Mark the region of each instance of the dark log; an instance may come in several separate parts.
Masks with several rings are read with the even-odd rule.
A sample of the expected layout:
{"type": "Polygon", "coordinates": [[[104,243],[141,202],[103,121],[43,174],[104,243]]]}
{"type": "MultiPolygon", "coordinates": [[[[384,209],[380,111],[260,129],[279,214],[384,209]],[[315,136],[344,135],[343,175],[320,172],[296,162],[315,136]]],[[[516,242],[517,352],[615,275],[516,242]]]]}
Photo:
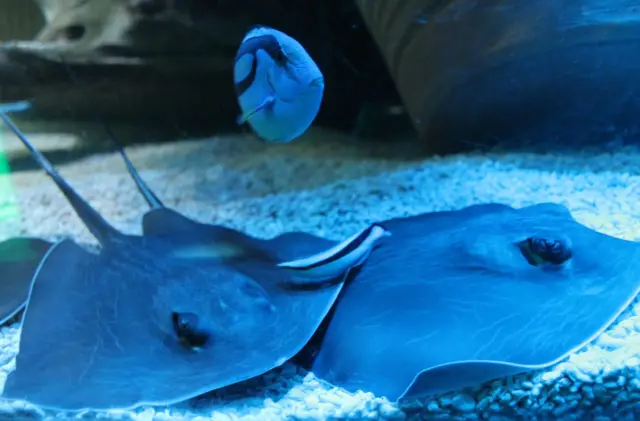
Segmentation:
{"type": "Polygon", "coordinates": [[[478,1],[474,0],[356,0],[362,15],[377,42],[426,149],[432,153],[455,152],[473,146],[489,146],[501,143],[546,143],[546,149],[614,141],[617,137],[623,141],[636,139],[640,129],[640,17],[637,0],[612,0],[608,2],[597,0],[478,1]]]}

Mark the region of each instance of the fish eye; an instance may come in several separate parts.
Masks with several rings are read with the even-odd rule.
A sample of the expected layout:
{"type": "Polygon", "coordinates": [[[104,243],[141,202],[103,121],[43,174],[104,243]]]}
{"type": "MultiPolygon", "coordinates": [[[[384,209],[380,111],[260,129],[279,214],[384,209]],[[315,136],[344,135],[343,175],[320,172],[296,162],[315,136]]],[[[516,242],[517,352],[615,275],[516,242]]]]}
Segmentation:
{"type": "Polygon", "coordinates": [[[530,237],[518,244],[523,255],[532,266],[553,265],[560,265],[572,258],[572,249],[570,241],[565,238],[554,238],[530,237]]]}
{"type": "Polygon", "coordinates": [[[67,26],[64,30],[64,37],[69,41],[77,41],[81,39],[86,33],[86,28],[82,25],[76,24],[67,26]]]}
{"type": "Polygon", "coordinates": [[[171,317],[174,330],[181,343],[188,347],[193,349],[202,347],[210,341],[211,334],[200,326],[200,322],[199,318],[196,314],[187,312],[182,313],[178,312],[173,312],[171,317]]]}
{"type": "Polygon", "coordinates": [[[282,66],[286,65],[289,60],[287,56],[284,51],[283,51],[280,47],[275,54],[274,59],[276,63],[280,66],[282,66]]]}

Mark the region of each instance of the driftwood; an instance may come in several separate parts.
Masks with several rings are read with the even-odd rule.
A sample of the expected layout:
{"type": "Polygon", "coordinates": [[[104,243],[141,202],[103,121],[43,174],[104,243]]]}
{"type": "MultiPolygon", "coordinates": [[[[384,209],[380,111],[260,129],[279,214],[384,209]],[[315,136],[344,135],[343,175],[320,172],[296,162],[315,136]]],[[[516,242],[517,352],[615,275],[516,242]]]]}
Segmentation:
{"type": "MultiPolygon", "coordinates": [[[[48,117],[90,118],[100,113],[111,119],[127,119],[134,115],[136,119],[154,119],[174,114],[177,119],[196,120],[211,117],[225,111],[229,114],[235,111],[235,101],[230,80],[234,53],[245,28],[239,21],[235,27],[230,23],[220,30],[205,32],[191,16],[196,9],[180,8],[180,2],[167,1],[117,0],[39,0],[46,23],[33,40],[5,41],[0,50],[0,95],[4,101],[28,98],[33,101],[35,112],[48,117]],[[84,83],[71,89],[69,74],[62,60],[68,64],[84,83]]],[[[211,15],[208,24],[215,24],[215,17],[211,15]]],[[[200,17],[206,20],[204,13],[200,12],[200,17]]]]}
{"type": "MultiPolygon", "coordinates": [[[[233,58],[243,36],[250,27],[257,24],[272,26],[292,35],[304,45],[324,72],[326,84],[324,103],[317,121],[321,124],[349,130],[365,132],[357,117],[364,103],[397,101],[395,90],[378,50],[361,21],[358,10],[352,2],[313,0],[303,3],[292,0],[6,0],[10,2],[21,1],[22,8],[37,5],[42,12],[28,24],[33,36],[25,36],[28,31],[22,30],[10,41],[6,34],[0,49],[0,101],[31,99],[34,111],[20,116],[28,120],[35,116],[50,119],[94,119],[98,114],[112,122],[123,120],[163,122],[183,128],[233,122],[238,112],[232,81],[233,58]],[[73,86],[62,58],[83,83],[73,86]],[[34,21],[41,21],[42,27],[34,31],[34,21]]],[[[15,2],[12,9],[21,7],[15,2]]]]}

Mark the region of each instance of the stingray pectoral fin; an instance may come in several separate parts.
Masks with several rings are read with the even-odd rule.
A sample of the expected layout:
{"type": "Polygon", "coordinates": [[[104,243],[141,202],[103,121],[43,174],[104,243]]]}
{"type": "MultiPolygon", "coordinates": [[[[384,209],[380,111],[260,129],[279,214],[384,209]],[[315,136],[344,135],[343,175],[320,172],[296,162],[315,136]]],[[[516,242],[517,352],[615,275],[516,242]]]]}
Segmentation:
{"type": "MultiPolygon", "coordinates": [[[[441,365],[418,373],[412,382],[400,396],[388,396],[389,399],[407,401],[438,395],[471,386],[475,386],[489,381],[538,369],[543,367],[512,364],[495,361],[463,361],[459,362],[441,365]]],[[[399,384],[397,390],[401,390],[405,385],[399,384]]]]}
{"type": "MultiPolygon", "coordinates": [[[[104,286],[95,275],[101,272],[99,258],[71,240],[63,240],[50,247],[36,270],[22,322],[22,330],[20,338],[20,350],[16,358],[16,369],[8,375],[2,395],[6,399],[28,401],[43,408],[66,409],[68,402],[86,395],[85,386],[82,381],[82,374],[89,370],[94,360],[84,359],[83,355],[94,355],[100,348],[91,346],[85,337],[97,334],[95,330],[88,332],[80,328],[85,320],[96,313],[104,286]],[[83,303],[91,303],[88,307],[83,303]]],[[[97,315],[105,326],[110,326],[111,320],[103,313],[97,315]]],[[[100,326],[99,322],[84,329],[100,326]]]]}
{"type": "Polygon", "coordinates": [[[196,260],[204,260],[211,259],[220,260],[247,257],[255,257],[259,251],[256,246],[260,241],[241,232],[224,226],[200,223],[168,208],[156,208],[144,214],[142,223],[144,236],[163,236],[173,244],[169,252],[172,258],[196,260]]]}
{"type": "Polygon", "coordinates": [[[279,263],[278,267],[287,270],[290,274],[288,285],[313,285],[322,284],[332,280],[340,280],[347,274],[349,270],[362,264],[367,258],[374,247],[381,238],[391,234],[378,224],[373,224],[335,246],[325,251],[295,260],[279,263]]]}
{"type": "Polygon", "coordinates": [[[169,208],[159,208],[148,211],[143,217],[142,222],[143,235],[148,236],[168,236],[179,238],[182,243],[196,244],[209,243],[213,241],[217,241],[233,243],[234,242],[242,243],[243,239],[250,237],[236,230],[219,225],[201,223],[193,220],[169,208]]]}
{"type": "Polygon", "coordinates": [[[12,238],[0,243],[0,324],[4,323],[24,307],[27,299],[36,270],[53,244],[44,240],[36,238],[12,238]]]}
{"type": "Polygon", "coordinates": [[[201,227],[198,223],[169,208],[156,208],[158,209],[153,209],[144,214],[142,220],[142,230],[144,235],[165,235],[179,232],[192,231],[196,231],[201,227]]]}

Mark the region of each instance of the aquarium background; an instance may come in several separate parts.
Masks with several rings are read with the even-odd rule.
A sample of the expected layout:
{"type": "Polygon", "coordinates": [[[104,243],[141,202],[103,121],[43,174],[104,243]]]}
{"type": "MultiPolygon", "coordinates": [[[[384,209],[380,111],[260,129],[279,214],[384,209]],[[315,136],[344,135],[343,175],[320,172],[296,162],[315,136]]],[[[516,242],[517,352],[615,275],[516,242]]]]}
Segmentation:
{"type": "MultiPolygon", "coordinates": [[[[605,234],[637,241],[640,153],[636,142],[637,40],[599,42],[596,36],[580,50],[560,49],[556,60],[521,61],[481,81],[460,87],[436,112],[433,128],[420,130],[407,112],[376,41],[352,2],[310,2],[305,7],[282,0],[265,9],[256,1],[220,2],[212,16],[225,15],[240,37],[248,25],[260,23],[280,28],[302,42],[324,71],[328,90],[315,126],[291,144],[266,144],[234,124],[237,110],[228,70],[202,71],[191,79],[186,67],[169,74],[100,65],[73,66],[83,83],[75,86],[58,64],[17,56],[21,71],[14,71],[15,61],[0,62],[0,92],[3,102],[32,96],[35,111],[14,118],[81,194],[123,232],[140,233],[140,216],[148,209],[125,171],[121,158],[111,151],[97,115],[109,122],[148,183],[167,204],[198,220],[230,226],[263,238],[298,229],[338,240],[379,220],[497,201],[518,207],[549,201],[566,205],[578,221],[605,234]],[[459,142],[453,151],[428,142],[430,135],[459,142]],[[567,72],[566,62],[576,65],[566,80],[550,77],[567,72]],[[530,86],[547,86],[543,92],[530,86]]],[[[107,419],[165,420],[484,419],[515,419],[533,414],[549,418],[610,416],[631,417],[639,401],[640,306],[634,302],[612,327],[589,346],[550,369],[502,379],[403,408],[365,391],[353,394],[324,383],[290,363],[259,378],[167,408],[145,408],[99,414],[107,419]]],[[[94,241],[50,180],[36,167],[12,134],[0,134],[4,157],[0,162],[0,231],[2,239],[25,234],[57,239],[67,235],[89,244],[94,241]]],[[[0,329],[0,380],[12,369],[18,345],[18,323],[0,329]]],[[[77,416],[46,412],[26,403],[1,402],[0,415],[9,419],[77,416]]],[[[605,7],[588,16],[610,28],[635,28],[636,22],[620,22],[623,11],[634,17],[630,2],[621,2],[615,14],[605,7]]],[[[37,31],[32,19],[20,18],[24,24],[0,25],[1,39],[31,39],[37,31]]],[[[238,37],[229,29],[229,39],[216,39],[220,61],[232,59],[238,37]]],[[[16,1],[1,0],[10,13],[0,13],[0,22],[15,22],[26,13],[16,1]]],[[[465,39],[436,39],[443,50],[465,39]]],[[[567,2],[567,15],[590,2],[567,2]]],[[[471,1],[463,3],[452,15],[461,19],[471,1]]],[[[110,49],[110,54],[124,54],[121,49],[110,49]]]]}

